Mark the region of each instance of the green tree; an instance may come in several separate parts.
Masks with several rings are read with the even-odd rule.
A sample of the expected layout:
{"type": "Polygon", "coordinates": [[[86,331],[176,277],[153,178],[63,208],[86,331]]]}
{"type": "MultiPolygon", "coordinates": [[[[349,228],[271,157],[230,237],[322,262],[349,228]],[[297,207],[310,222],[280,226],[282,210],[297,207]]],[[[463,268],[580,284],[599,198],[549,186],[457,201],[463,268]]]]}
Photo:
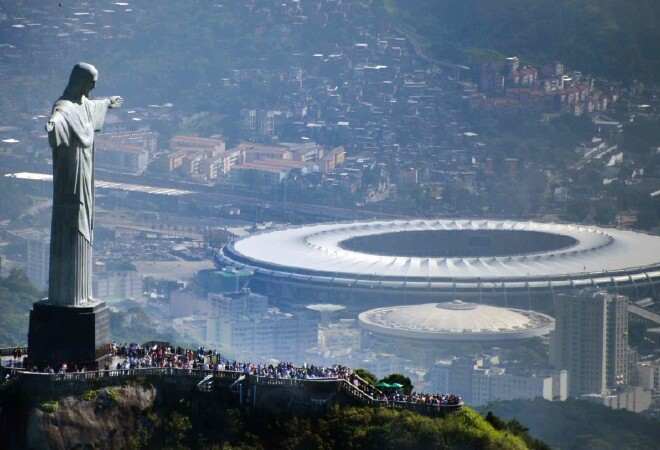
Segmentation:
{"type": "Polygon", "coordinates": [[[33,303],[39,300],[40,296],[40,292],[31,284],[23,271],[14,269],[6,278],[0,278],[0,346],[6,346],[25,345],[27,340],[27,336],[29,313],[33,303]]]}
{"type": "Polygon", "coordinates": [[[382,379],[378,381],[390,384],[397,383],[403,385],[403,391],[407,394],[411,393],[414,387],[410,379],[410,378],[398,373],[393,373],[382,379]]]}
{"type": "Polygon", "coordinates": [[[374,386],[377,382],[377,378],[374,374],[367,370],[362,368],[357,368],[354,372],[360,377],[374,386]]]}

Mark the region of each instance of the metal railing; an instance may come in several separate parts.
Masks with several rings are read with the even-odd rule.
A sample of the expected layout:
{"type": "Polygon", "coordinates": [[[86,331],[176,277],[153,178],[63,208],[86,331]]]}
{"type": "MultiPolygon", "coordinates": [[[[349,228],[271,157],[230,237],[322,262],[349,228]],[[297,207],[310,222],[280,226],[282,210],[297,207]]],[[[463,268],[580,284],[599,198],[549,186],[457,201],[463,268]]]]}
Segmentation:
{"type": "Polygon", "coordinates": [[[386,400],[373,397],[345,379],[341,379],[340,387],[350,396],[360,401],[369,405],[416,411],[422,413],[434,413],[448,411],[453,411],[461,409],[464,404],[462,400],[458,403],[454,404],[439,404],[398,401],[386,400]]]}
{"type": "Polygon", "coordinates": [[[28,347],[19,346],[19,347],[0,348],[0,357],[11,357],[15,355],[16,350],[20,350],[20,351],[23,356],[27,355],[28,347]]]}
{"type": "Polygon", "coordinates": [[[459,410],[463,405],[462,401],[456,404],[433,404],[388,400],[375,397],[359,386],[364,386],[373,391],[373,394],[382,395],[381,391],[371,385],[357,375],[353,375],[352,379],[358,381],[358,385],[343,377],[327,378],[282,378],[259,375],[254,375],[241,371],[174,368],[144,368],[116,369],[84,372],[62,373],[42,373],[4,367],[4,371],[16,376],[53,382],[87,382],[99,380],[156,376],[161,377],[179,377],[192,378],[200,380],[212,375],[214,380],[233,382],[245,375],[251,384],[273,386],[287,386],[299,388],[321,384],[330,383],[336,384],[338,389],[359,402],[366,405],[410,410],[426,414],[459,410]]]}

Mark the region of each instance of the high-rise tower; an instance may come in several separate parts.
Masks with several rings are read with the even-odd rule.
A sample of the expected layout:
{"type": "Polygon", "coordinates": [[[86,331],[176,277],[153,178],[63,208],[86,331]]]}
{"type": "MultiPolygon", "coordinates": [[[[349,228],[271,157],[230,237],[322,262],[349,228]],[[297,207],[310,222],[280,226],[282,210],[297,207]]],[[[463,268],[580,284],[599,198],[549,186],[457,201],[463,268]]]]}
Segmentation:
{"type": "Polygon", "coordinates": [[[573,396],[590,393],[602,393],[608,388],[627,383],[627,338],[628,322],[627,307],[628,301],[627,297],[594,290],[584,290],[574,294],[558,294],[555,299],[556,325],[551,347],[551,357],[553,365],[558,369],[567,369],[569,380],[569,394],[573,396]]]}

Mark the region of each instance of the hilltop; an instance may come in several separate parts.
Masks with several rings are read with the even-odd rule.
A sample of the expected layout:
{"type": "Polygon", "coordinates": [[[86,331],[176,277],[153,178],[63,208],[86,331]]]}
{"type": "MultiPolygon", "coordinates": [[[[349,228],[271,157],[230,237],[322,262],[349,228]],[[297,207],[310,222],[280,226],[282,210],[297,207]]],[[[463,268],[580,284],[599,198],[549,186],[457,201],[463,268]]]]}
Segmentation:
{"type": "Polygon", "coordinates": [[[559,60],[582,71],[617,80],[640,80],[657,82],[660,78],[660,30],[657,26],[660,20],[660,3],[646,0],[392,0],[385,0],[386,9],[404,26],[418,35],[429,53],[439,59],[471,64],[493,57],[517,55],[538,64],[559,60]]]}
{"type": "Polygon", "coordinates": [[[320,411],[301,410],[288,406],[283,402],[272,402],[267,409],[248,409],[239,405],[235,397],[227,391],[207,392],[191,391],[171,383],[137,380],[123,385],[84,390],[74,394],[26,397],[11,389],[0,390],[0,437],[0,448],[67,448],[71,447],[110,448],[195,448],[250,449],[539,449],[548,449],[545,445],[529,437],[524,430],[507,422],[497,421],[498,429],[472,409],[466,408],[454,414],[432,418],[408,411],[361,406],[335,405],[320,411]]]}

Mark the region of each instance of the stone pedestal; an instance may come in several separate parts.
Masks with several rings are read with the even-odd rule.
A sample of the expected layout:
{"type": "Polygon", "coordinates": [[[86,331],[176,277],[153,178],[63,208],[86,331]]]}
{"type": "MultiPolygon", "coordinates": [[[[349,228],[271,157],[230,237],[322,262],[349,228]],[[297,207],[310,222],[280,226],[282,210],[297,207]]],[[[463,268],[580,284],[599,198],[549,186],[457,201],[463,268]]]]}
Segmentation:
{"type": "Polygon", "coordinates": [[[30,315],[28,339],[28,367],[36,366],[40,368],[50,366],[56,369],[65,362],[71,370],[76,367],[91,369],[101,368],[111,359],[110,320],[110,313],[108,307],[102,302],[87,303],[83,306],[63,306],[50,304],[46,299],[34,304],[30,315]]]}

